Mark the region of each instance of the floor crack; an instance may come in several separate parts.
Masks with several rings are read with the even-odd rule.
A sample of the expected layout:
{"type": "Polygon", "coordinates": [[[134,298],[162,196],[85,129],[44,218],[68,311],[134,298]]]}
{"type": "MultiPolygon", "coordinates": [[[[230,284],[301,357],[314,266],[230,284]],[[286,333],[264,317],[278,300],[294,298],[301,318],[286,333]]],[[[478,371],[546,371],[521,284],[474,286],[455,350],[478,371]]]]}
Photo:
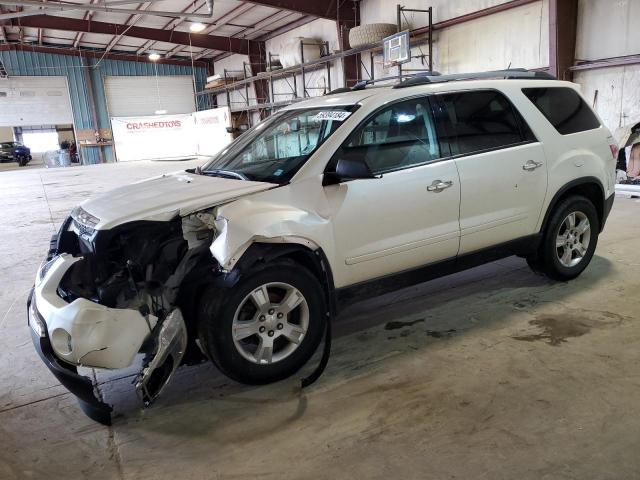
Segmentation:
{"type": "MultiPolygon", "coordinates": [[[[107,446],[109,454],[109,458],[115,462],[118,478],[121,480],[125,479],[122,461],[117,442],[115,440],[115,431],[112,425],[108,425],[108,435],[107,446]]],[[[91,368],[91,372],[93,379],[93,383],[99,400],[104,403],[104,398],[98,382],[95,369],[91,368]]]]}
{"type": "Polygon", "coordinates": [[[69,395],[69,392],[63,392],[58,394],[57,394],[44,398],[35,400],[22,404],[12,406],[4,409],[0,409],[0,414],[1,414],[20,408],[29,406],[38,403],[50,400],[62,396],[69,395]]]}
{"type": "Polygon", "coordinates": [[[56,227],[51,208],[49,201],[44,183],[42,177],[42,176],[39,172],[39,176],[44,196],[47,207],[49,212],[51,225],[55,233],[56,227]]]}

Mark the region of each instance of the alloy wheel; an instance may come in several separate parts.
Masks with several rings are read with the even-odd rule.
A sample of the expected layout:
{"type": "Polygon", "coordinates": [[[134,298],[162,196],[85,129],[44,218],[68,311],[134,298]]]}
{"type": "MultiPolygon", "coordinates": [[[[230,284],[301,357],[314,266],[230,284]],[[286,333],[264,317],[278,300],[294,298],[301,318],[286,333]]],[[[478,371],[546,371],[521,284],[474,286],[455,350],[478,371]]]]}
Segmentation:
{"type": "Polygon", "coordinates": [[[232,333],[234,344],[238,352],[247,360],[256,364],[271,364],[282,360],[292,354],[299,346],[306,334],[309,324],[309,306],[306,299],[298,289],[286,283],[274,282],[261,285],[248,294],[242,301],[235,312],[232,324],[232,333]]]}
{"type": "Polygon", "coordinates": [[[591,230],[590,223],[587,216],[582,212],[576,211],[568,214],[560,225],[556,240],[556,251],[557,257],[561,265],[568,268],[573,267],[580,263],[586,254],[591,240],[591,230]]]}

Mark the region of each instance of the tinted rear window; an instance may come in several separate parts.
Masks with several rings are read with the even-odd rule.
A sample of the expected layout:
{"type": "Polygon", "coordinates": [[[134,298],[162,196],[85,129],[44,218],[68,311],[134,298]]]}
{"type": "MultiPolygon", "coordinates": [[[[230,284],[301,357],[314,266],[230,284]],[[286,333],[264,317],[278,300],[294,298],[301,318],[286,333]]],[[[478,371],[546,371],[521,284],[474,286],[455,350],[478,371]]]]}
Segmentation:
{"type": "Polygon", "coordinates": [[[570,88],[564,87],[553,87],[549,88],[527,88],[522,90],[524,94],[528,97],[560,134],[565,135],[597,128],[601,125],[598,120],[591,110],[577,92],[570,88]]]}
{"type": "Polygon", "coordinates": [[[502,93],[492,90],[484,91],[458,92],[439,96],[445,108],[450,134],[449,142],[453,154],[465,154],[499,148],[503,148],[527,141],[534,141],[535,138],[516,110],[502,93]]]}

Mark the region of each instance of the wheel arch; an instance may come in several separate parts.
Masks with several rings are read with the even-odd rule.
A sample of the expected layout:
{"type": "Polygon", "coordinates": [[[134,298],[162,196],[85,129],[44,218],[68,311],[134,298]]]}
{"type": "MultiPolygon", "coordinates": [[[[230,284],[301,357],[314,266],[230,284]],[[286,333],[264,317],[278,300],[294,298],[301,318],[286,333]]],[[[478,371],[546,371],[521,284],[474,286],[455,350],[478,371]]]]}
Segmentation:
{"type": "Polygon", "coordinates": [[[605,190],[600,180],[595,177],[589,176],[572,180],[560,188],[553,197],[545,213],[541,227],[541,232],[545,231],[552,213],[560,202],[571,195],[580,195],[589,199],[594,205],[598,214],[598,218],[601,231],[604,226],[605,214],[605,190]]]}
{"type": "Polygon", "coordinates": [[[332,318],[336,313],[337,307],[334,283],[330,264],[324,252],[320,247],[313,249],[299,243],[272,243],[256,241],[250,244],[239,259],[233,269],[225,275],[226,279],[225,283],[233,285],[239,281],[242,277],[275,261],[288,259],[308,269],[318,280],[322,286],[329,314],[332,318]]]}

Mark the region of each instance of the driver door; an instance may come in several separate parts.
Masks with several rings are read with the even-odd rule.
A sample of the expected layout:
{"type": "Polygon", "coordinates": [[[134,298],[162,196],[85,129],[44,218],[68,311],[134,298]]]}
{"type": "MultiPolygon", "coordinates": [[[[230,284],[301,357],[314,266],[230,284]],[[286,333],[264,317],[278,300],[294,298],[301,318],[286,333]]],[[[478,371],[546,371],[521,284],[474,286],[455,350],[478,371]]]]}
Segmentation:
{"type": "Polygon", "coordinates": [[[331,214],[335,247],[334,277],[337,288],[454,257],[458,254],[460,234],[459,222],[460,184],[455,162],[449,159],[448,147],[439,145],[428,96],[398,101],[379,110],[361,124],[337,151],[327,167],[327,171],[332,171],[340,158],[364,160],[379,178],[352,180],[324,187],[331,214]]]}

